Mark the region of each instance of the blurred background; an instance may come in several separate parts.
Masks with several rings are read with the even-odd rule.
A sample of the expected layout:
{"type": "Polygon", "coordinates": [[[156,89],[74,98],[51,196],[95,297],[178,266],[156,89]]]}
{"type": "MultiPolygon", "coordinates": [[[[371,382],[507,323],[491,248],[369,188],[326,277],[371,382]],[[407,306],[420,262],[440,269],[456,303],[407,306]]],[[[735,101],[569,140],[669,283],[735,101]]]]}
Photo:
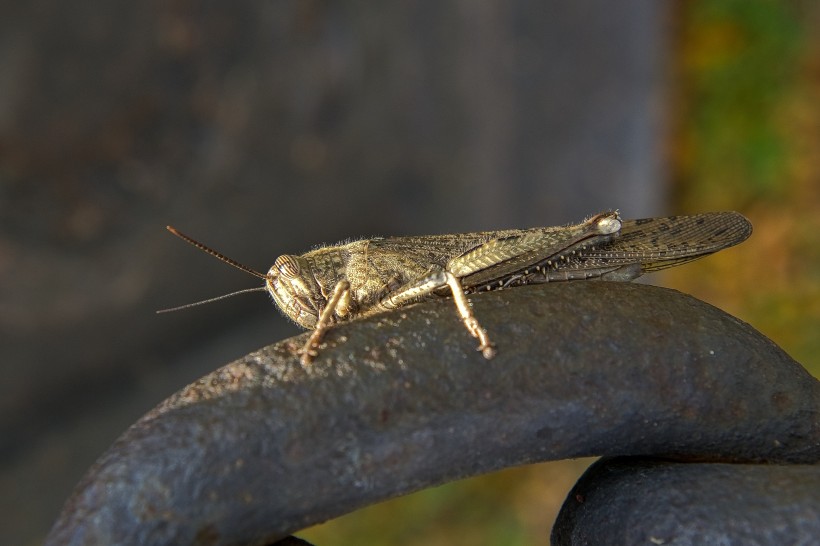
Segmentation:
{"type": "MultiPolygon", "coordinates": [[[[649,279],[692,294],[752,324],[820,376],[820,33],[820,3],[809,0],[700,0],[665,2],[647,0],[558,2],[330,2],[274,0],[246,3],[187,0],[133,3],[120,0],[0,2],[0,467],[0,543],[39,545],[80,476],[125,428],[175,390],[237,357],[300,331],[277,313],[266,296],[258,293],[159,317],[153,311],[260,284],[167,234],[166,223],[263,272],[277,256],[356,236],[425,234],[561,224],[615,207],[627,218],[717,210],[741,210],[756,226],[751,240],[718,255],[649,279]]],[[[547,544],[552,521],[567,492],[590,459],[527,466],[436,488],[384,503],[299,534],[319,544],[547,544]]]]}

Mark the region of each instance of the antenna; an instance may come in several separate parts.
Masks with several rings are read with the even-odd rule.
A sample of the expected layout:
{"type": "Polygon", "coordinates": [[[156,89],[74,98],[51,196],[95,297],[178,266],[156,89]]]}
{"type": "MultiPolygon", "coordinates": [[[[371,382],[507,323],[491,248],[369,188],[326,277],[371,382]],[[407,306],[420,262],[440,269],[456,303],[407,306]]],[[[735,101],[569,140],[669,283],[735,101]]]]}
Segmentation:
{"type": "Polygon", "coordinates": [[[230,258],[229,258],[192,238],[182,233],[172,226],[166,226],[166,229],[173,234],[187,242],[193,246],[215,257],[221,261],[250,274],[263,279],[267,279],[266,275],[261,273],[230,258]]]}
{"type": "Polygon", "coordinates": [[[251,292],[265,291],[266,287],[258,287],[254,288],[245,289],[204,300],[175,307],[155,311],[158,314],[172,312],[209,303],[224,299],[241,294],[251,292]]]}
{"type": "MultiPolygon", "coordinates": [[[[172,226],[165,226],[168,231],[195,247],[234,267],[259,278],[267,279],[267,276],[218,252],[188,236],[182,233],[172,226]]],[[[157,314],[172,312],[213,302],[249,292],[266,291],[266,286],[245,289],[200,301],[179,306],[156,311],[157,314]]]]}

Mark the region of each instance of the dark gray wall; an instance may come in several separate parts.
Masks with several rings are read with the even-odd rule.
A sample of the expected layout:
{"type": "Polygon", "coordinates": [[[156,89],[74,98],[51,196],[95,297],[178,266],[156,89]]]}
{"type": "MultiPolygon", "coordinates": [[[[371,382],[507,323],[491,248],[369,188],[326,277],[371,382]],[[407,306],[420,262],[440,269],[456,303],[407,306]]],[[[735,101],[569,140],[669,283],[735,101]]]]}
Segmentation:
{"type": "Polygon", "coordinates": [[[0,349],[0,506],[7,543],[27,543],[43,536],[69,491],[98,454],[131,422],[181,386],[231,359],[297,331],[259,294],[159,317],[152,311],[257,284],[258,280],[234,271],[168,235],[163,228],[168,222],[256,269],[266,270],[277,255],[357,236],[415,234],[557,224],[613,207],[630,217],[663,213],[663,84],[666,31],[662,5],[651,0],[560,2],[350,2],[340,5],[304,1],[132,3],[119,0],[68,4],[48,1],[33,3],[3,2],[0,30],[0,349]]]}

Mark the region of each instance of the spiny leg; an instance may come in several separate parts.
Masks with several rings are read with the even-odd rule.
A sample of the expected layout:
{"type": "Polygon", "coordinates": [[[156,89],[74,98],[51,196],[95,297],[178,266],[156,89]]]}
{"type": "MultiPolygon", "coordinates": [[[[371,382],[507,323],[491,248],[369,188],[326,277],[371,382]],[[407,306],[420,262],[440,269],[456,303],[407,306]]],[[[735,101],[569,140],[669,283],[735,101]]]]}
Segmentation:
{"type": "Polygon", "coordinates": [[[486,359],[491,359],[495,354],[495,350],[487,335],[486,331],[482,328],[473,314],[460,282],[455,275],[438,267],[433,267],[425,277],[410,283],[392,293],[383,299],[381,304],[384,309],[393,309],[418,299],[446,286],[451,290],[457,310],[465,326],[472,336],[479,340],[480,344],[478,348],[486,359]]]}
{"type": "Polygon", "coordinates": [[[308,340],[300,352],[302,365],[308,366],[312,361],[312,359],[318,355],[317,348],[325,334],[331,325],[333,315],[342,297],[350,287],[350,283],[346,280],[341,280],[336,285],[326,305],[317,321],[313,331],[308,340]]]}
{"type": "Polygon", "coordinates": [[[451,290],[457,308],[461,318],[465,326],[472,335],[479,340],[480,344],[478,348],[487,360],[495,356],[496,351],[485,331],[481,326],[473,314],[460,282],[452,273],[445,271],[446,281],[451,290]]]}

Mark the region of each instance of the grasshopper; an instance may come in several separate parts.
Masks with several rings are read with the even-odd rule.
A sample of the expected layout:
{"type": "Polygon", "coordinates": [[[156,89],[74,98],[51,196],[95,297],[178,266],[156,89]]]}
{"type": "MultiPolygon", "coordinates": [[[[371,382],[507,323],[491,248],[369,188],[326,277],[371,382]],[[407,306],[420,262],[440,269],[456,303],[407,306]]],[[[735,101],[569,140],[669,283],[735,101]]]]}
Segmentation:
{"type": "Polygon", "coordinates": [[[194,246],[231,265],[265,281],[265,285],[158,312],[172,311],[251,291],[267,291],[281,311],[300,326],[313,331],[300,352],[304,366],[312,361],[325,334],[334,324],[391,310],[419,301],[451,295],[459,316],[467,330],[479,343],[478,349],[487,360],[495,355],[495,347],[473,313],[467,295],[481,292],[555,281],[592,280],[630,281],[648,272],[682,264],[740,243],[751,234],[752,226],[746,218],[735,212],[718,212],[622,221],[617,211],[608,211],[593,216],[578,224],[564,226],[411,237],[372,238],[318,248],[303,255],[280,255],[265,275],[225,256],[169,226],[169,231],[194,246]]]}

